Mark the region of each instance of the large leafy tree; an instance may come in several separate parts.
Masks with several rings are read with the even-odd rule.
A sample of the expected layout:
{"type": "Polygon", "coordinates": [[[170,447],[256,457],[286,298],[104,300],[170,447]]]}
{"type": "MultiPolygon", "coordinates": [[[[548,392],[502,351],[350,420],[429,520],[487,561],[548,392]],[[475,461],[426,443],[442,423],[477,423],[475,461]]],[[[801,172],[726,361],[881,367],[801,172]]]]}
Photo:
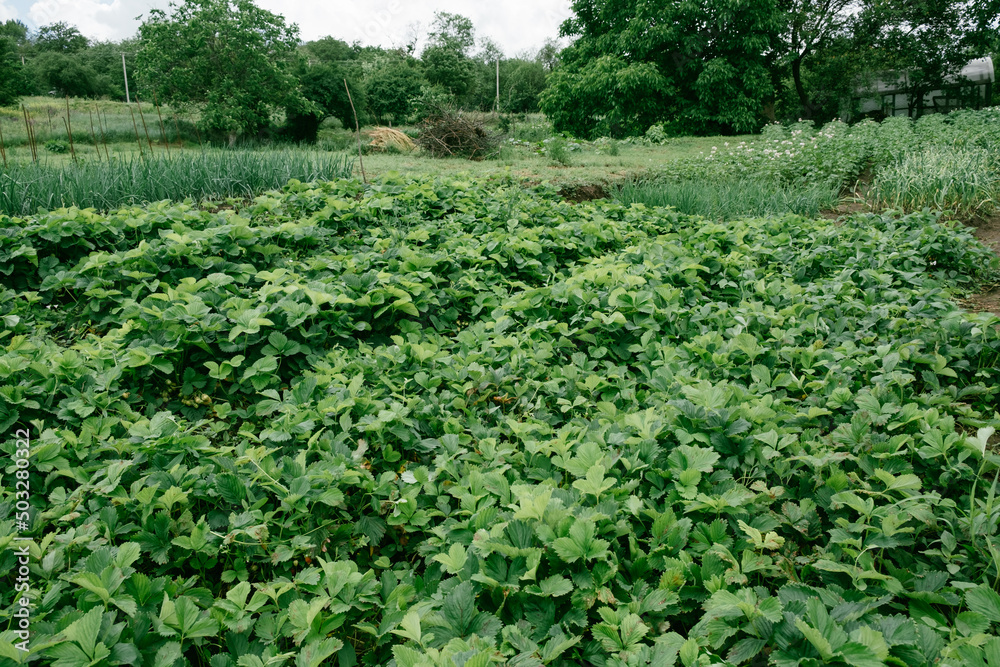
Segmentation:
{"type": "Polygon", "coordinates": [[[197,105],[201,107],[201,124],[206,130],[228,135],[231,142],[239,133],[254,135],[269,125],[275,112],[284,108],[309,109],[312,105],[303,97],[292,71],[297,59],[298,28],[285,22],[282,17],[258,7],[250,0],[186,0],[181,4],[170,3],[171,14],[153,9],[140,28],[141,46],[137,58],[141,81],[158,92],[160,99],[179,105],[197,105]]]}
{"type": "Polygon", "coordinates": [[[638,135],[663,117],[670,104],[671,85],[653,63],[637,62],[630,63],[623,58],[609,55],[601,55],[585,63],[578,61],[574,65],[558,69],[550,75],[547,88],[540,95],[540,106],[559,131],[565,131],[580,137],[638,135]]]}
{"type": "Polygon", "coordinates": [[[416,60],[401,54],[393,54],[378,58],[365,78],[365,86],[367,94],[367,108],[379,123],[392,119],[398,123],[403,121],[412,112],[414,99],[421,94],[422,87],[426,85],[426,80],[416,60]]]}
{"type": "Polygon", "coordinates": [[[941,88],[971,59],[988,54],[1000,25],[1000,0],[910,0],[906,2],[887,0],[868,0],[859,16],[855,37],[859,49],[883,54],[879,63],[882,68],[908,72],[911,89],[909,102],[911,115],[920,115],[925,107],[925,97],[930,91],[941,88]]]}
{"type": "Polygon", "coordinates": [[[845,49],[853,46],[848,38],[857,9],[857,0],[781,0],[780,5],[783,14],[783,29],[778,36],[778,64],[785,68],[775,70],[776,77],[786,74],[790,76],[795,98],[798,102],[797,117],[812,118],[829,113],[832,97],[842,96],[854,82],[856,71],[866,66],[869,59],[858,53],[848,60],[839,58],[845,49]]]}
{"type": "Polygon", "coordinates": [[[326,118],[331,116],[338,119],[345,128],[354,126],[354,109],[358,110],[360,123],[364,123],[365,97],[364,88],[356,78],[349,74],[348,69],[337,63],[320,63],[311,65],[303,65],[300,69],[298,75],[304,98],[310,103],[309,108],[302,109],[299,105],[286,110],[286,130],[290,137],[298,141],[316,142],[319,127],[326,118]],[[348,96],[345,80],[349,82],[352,95],[348,96]],[[351,103],[352,99],[354,104],[353,110],[351,103]]]}
{"type": "Polygon", "coordinates": [[[474,27],[471,20],[461,15],[444,12],[438,12],[428,34],[429,42],[421,55],[425,77],[430,84],[448,92],[456,103],[468,102],[474,96],[477,80],[477,64],[471,57],[476,42],[474,27]]]}
{"type": "Polygon", "coordinates": [[[106,78],[101,76],[88,64],[78,57],[59,51],[43,51],[31,59],[27,68],[32,80],[39,89],[38,92],[49,92],[76,97],[97,97],[106,93],[108,85],[106,78]]]}
{"type": "Polygon", "coordinates": [[[763,107],[775,97],[775,81],[771,73],[777,40],[782,28],[781,11],[774,0],[733,0],[726,2],[680,2],[676,0],[573,0],[574,16],[562,25],[561,34],[576,40],[561,53],[562,67],[551,76],[551,86],[542,96],[542,109],[552,116],[557,128],[589,136],[596,133],[633,134],[643,131],[651,122],[667,121],[679,132],[744,132],[756,129],[764,120],[763,107]]]}
{"type": "Polygon", "coordinates": [[[501,98],[500,103],[500,109],[507,112],[520,113],[538,111],[538,96],[546,87],[546,73],[544,64],[538,60],[531,60],[524,58],[513,58],[500,61],[501,98]]]}
{"type": "Polygon", "coordinates": [[[11,19],[0,24],[0,106],[12,105],[20,96],[29,92],[27,82],[22,65],[21,56],[27,44],[28,29],[24,23],[11,19]]]}
{"type": "Polygon", "coordinates": [[[346,42],[331,36],[327,36],[307,43],[302,47],[310,63],[314,61],[330,65],[343,63],[357,59],[357,51],[346,42]]]}
{"type": "Polygon", "coordinates": [[[58,22],[40,27],[34,39],[35,49],[40,52],[55,52],[67,54],[75,53],[86,49],[90,41],[81,33],[77,27],[63,22],[58,22]]]}
{"type": "Polygon", "coordinates": [[[354,127],[354,119],[351,101],[345,87],[345,80],[349,83],[352,97],[361,123],[365,122],[365,93],[361,75],[362,67],[358,58],[359,50],[343,41],[328,36],[305,44],[300,49],[302,57],[295,71],[304,98],[311,104],[304,110],[299,103],[286,109],[286,124],[283,131],[294,140],[313,142],[317,139],[319,127],[325,119],[331,116],[337,118],[344,127],[354,127]]]}
{"type": "Polygon", "coordinates": [[[15,46],[12,40],[0,37],[0,106],[6,106],[15,103],[21,94],[22,82],[22,69],[20,61],[16,53],[15,46]]]}

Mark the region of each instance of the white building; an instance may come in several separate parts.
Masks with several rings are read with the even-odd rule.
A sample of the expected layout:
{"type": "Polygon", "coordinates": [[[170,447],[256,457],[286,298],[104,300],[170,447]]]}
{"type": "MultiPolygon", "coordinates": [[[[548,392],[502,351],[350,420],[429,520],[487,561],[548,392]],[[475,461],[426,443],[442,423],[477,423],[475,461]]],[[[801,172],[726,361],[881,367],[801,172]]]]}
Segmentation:
{"type": "Polygon", "coordinates": [[[860,92],[853,100],[854,115],[907,116],[917,116],[929,113],[945,113],[958,108],[979,108],[993,105],[993,86],[995,79],[994,63],[989,56],[971,61],[956,75],[946,80],[950,84],[939,90],[929,91],[924,95],[922,107],[918,108],[911,96],[911,84],[912,72],[891,72],[883,74],[866,90],[860,92]]]}

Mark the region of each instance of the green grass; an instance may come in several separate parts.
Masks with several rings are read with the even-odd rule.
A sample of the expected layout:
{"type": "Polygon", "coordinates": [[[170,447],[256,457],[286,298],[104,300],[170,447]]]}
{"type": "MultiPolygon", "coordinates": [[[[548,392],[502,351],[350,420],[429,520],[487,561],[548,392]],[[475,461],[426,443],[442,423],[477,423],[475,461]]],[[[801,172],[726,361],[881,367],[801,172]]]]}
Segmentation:
{"type": "Polygon", "coordinates": [[[1000,172],[997,168],[996,157],[982,148],[959,149],[939,146],[905,154],[895,162],[884,167],[877,173],[867,197],[874,208],[890,208],[908,211],[920,210],[924,208],[947,209],[964,218],[988,214],[997,208],[997,200],[1000,193],[1000,172]]]}
{"type": "Polygon", "coordinates": [[[164,200],[233,198],[247,199],[267,190],[279,188],[290,180],[310,181],[347,177],[352,173],[354,159],[347,155],[311,152],[291,149],[266,151],[234,150],[212,150],[166,154],[143,158],[136,155],[114,158],[110,161],[82,161],[78,163],[16,163],[0,173],[0,213],[15,216],[29,215],[40,209],[51,210],[65,205],[107,210],[122,206],[164,200]]]}
{"type": "Polygon", "coordinates": [[[678,182],[658,180],[627,181],[614,188],[613,197],[624,204],[640,203],[649,206],[671,206],[682,213],[726,220],[752,216],[780,215],[790,213],[813,217],[836,206],[839,200],[838,188],[827,184],[799,185],[786,185],[767,180],[747,178],[736,178],[722,181],[698,180],[683,180],[678,182]]]}
{"type": "MultiPolygon", "coordinates": [[[[135,150],[137,133],[144,146],[148,150],[147,134],[155,148],[164,138],[171,143],[184,141],[197,143],[199,138],[191,118],[168,107],[161,107],[159,117],[154,105],[143,99],[141,105],[115,102],[71,99],[69,106],[69,122],[76,147],[93,149],[95,144],[116,144],[131,145],[135,150]],[[162,132],[160,123],[162,117],[162,132]]],[[[28,97],[21,101],[27,110],[39,152],[44,152],[42,146],[47,140],[69,141],[66,122],[67,108],[65,100],[47,97],[28,97]]],[[[0,108],[0,126],[5,147],[28,146],[28,136],[21,106],[0,108]]]]}
{"type": "Polygon", "coordinates": [[[532,182],[547,181],[561,186],[585,184],[611,184],[628,179],[635,179],[650,175],[670,163],[683,158],[690,158],[711,150],[712,146],[720,142],[718,137],[683,138],[662,146],[620,144],[618,155],[609,155],[587,146],[581,150],[569,152],[570,164],[566,166],[556,163],[547,156],[525,146],[508,146],[502,151],[501,159],[476,162],[463,159],[433,159],[419,153],[400,155],[373,154],[364,156],[365,167],[370,177],[396,172],[414,176],[461,175],[479,178],[506,175],[532,182]]]}

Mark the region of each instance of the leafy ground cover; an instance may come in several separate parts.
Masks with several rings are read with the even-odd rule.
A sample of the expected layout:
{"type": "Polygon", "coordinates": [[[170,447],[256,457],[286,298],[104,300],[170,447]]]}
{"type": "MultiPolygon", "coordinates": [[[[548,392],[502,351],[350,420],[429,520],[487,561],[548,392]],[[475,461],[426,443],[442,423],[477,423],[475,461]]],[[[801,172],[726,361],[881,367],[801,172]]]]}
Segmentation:
{"type": "MultiPolygon", "coordinates": [[[[551,188],[456,180],[387,178],[367,187],[355,180],[289,185],[234,211],[165,203],[107,213],[67,208],[25,219],[0,219],[0,418],[8,457],[15,455],[15,429],[29,429],[31,654],[19,653],[12,628],[0,634],[0,662],[61,665],[395,665],[399,667],[515,665],[984,665],[1000,655],[1000,503],[996,502],[1000,318],[957,309],[950,294],[975,284],[997,261],[961,227],[933,213],[854,215],[838,223],[792,216],[714,222],[669,210],[605,201],[569,205],[551,188]]],[[[12,583],[16,466],[6,463],[0,508],[0,569],[12,583]]],[[[19,594],[11,584],[0,589],[0,608],[9,618],[19,594]]]]}

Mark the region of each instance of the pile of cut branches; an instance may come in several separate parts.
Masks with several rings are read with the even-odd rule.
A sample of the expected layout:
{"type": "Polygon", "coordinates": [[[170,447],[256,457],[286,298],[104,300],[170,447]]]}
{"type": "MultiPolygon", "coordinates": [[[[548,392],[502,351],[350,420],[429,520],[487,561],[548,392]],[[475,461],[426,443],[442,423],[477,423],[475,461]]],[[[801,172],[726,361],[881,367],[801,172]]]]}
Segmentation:
{"type": "Polygon", "coordinates": [[[450,109],[436,108],[420,123],[420,134],[417,141],[421,147],[435,157],[464,157],[474,161],[497,157],[500,147],[500,135],[488,131],[482,122],[450,109]]]}

